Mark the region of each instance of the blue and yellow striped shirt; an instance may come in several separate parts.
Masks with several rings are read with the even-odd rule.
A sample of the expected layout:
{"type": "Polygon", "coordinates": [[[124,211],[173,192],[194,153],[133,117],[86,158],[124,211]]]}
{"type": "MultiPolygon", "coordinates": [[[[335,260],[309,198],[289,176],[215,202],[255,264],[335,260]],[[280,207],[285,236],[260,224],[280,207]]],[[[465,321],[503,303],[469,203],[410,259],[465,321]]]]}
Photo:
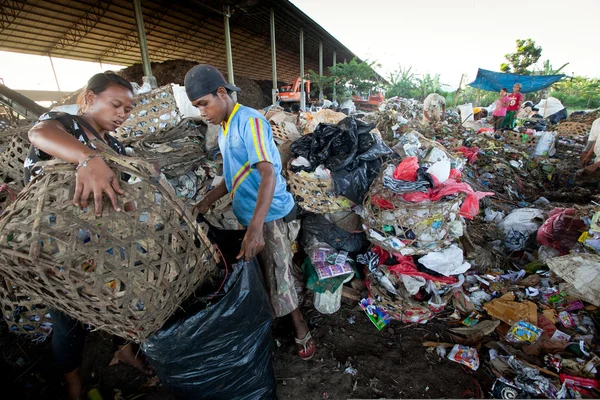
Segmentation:
{"type": "Polygon", "coordinates": [[[292,209],[294,205],[293,196],[286,190],[286,183],[281,173],[282,168],[280,156],[273,139],[272,132],[269,122],[256,110],[236,103],[234,108],[227,122],[222,125],[218,141],[223,160],[223,170],[226,187],[233,199],[233,211],[240,223],[244,226],[248,226],[255,210],[261,177],[255,165],[260,162],[269,162],[274,166],[276,177],[276,185],[273,200],[265,222],[269,222],[286,216],[292,209]]]}

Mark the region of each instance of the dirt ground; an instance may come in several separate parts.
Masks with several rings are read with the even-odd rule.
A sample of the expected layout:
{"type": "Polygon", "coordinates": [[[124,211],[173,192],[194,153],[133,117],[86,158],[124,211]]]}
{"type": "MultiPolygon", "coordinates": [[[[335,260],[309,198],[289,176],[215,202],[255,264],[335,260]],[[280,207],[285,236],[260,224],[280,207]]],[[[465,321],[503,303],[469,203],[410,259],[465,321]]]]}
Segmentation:
{"type": "MultiPolygon", "coordinates": [[[[301,361],[296,354],[289,321],[283,319],[276,322],[273,329],[274,334],[273,353],[278,399],[416,398],[467,398],[487,396],[492,382],[491,372],[482,366],[476,373],[426,350],[421,344],[425,340],[437,341],[444,340],[442,322],[435,322],[422,325],[405,325],[394,321],[379,333],[359,307],[344,303],[339,313],[324,316],[313,309],[304,309],[319,349],[311,361],[301,361]],[[345,372],[348,367],[356,370],[355,376],[345,372]]],[[[0,347],[2,354],[0,361],[0,385],[4,398],[34,399],[38,400],[62,398],[61,378],[54,367],[50,341],[37,345],[1,329],[0,334],[0,347]]],[[[109,366],[113,352],[112,340],[108,334],[93,332],[87,335],[82,373],[86,390],[97,387],[105,400],[114,398],[115,390],[120,390],[125,398],[156,399],[174,399],[165,387],[143,387],[148,380],[131,367],[121,364],[109,366]]]]}

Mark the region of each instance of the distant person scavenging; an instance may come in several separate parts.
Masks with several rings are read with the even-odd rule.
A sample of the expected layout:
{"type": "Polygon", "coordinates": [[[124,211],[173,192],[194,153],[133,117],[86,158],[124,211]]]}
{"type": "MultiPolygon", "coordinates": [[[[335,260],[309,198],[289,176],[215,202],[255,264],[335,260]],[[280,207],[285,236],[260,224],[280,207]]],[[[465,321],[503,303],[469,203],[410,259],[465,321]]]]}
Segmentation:
{"type": "Polygon", "coordinates": [[[446,103],[445,98],[437,93],[432,93],[425,98],[424,103],[423,120],[423,124],[429,124],[430,122],[443,120],[446,110],[446,103]]]}

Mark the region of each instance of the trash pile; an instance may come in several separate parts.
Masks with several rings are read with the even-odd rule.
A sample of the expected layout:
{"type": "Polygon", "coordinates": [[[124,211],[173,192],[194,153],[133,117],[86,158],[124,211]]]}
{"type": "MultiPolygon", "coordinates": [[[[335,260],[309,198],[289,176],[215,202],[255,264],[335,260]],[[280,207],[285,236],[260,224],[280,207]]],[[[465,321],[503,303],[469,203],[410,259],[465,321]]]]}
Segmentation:
{"type": "Polygon", "coordinates": [[[326,207],[329,212],[349,209],[353,205],[361,203],[371,183],[377,175],[383,161],[393,153],[382,141],[378,134],[374,131],[374,125],[367,124],[352,116],[345,118],[335,125],[320,123],[313,132],[305,135],[291,144],[290,151],[293,158],[290,162],[287,172],[292,191],[296,195],[299,206],[308,211],[323,211],[326,207]],[[340,209],[332,208],[332,196],[340,209]],[[314,184],[324,181],[326,186],[314,184]],[[337,196],[342,196],[346,199],[339,200],[337,196]]]}
{"type": "Polygon", "coordinates": [[[379,116],[383,137],[394,139],[388,143],[401,158],[383,168],[380,176],[374,182],[361,210],[368,240],[374,245],[356,258],[358,266],[364,266],[369,297],[361,301],[361,306],[379,330],[394,320],[409,323],[426,323],[434,318],[446,322],[448,342],[424,342],[429,350],[474,370],[483,367],[497,377],[490,394],[492,398],[582,398],[598,396],[598,344],[596,338],[600,320],[600,254],[600,205],[592,201],[593,192],[575,185],[578,160],[593,119],[577,116],[554,125],[536,117],[536,131],[525,122],[515,131],[495,132],[483,123],[477,129],[467,128],[448,121],[442,125],[426,127],[409,120],[401,126],[419,126],[414,133],[388,122],[398,118],[391,110],[387,116],[379,116]],[[463,184],[470,188],[461,194],[454,191],[436,207],[436,188],[444,187],[447,181],[453,186],[463,184]],[[557,128],[583,120],[588,130],[578,127],[576,133],[557,128]],[[432,202],[419,210],[411,200],[424,200],[432,202]],[[469,194],[473,200],[465,207],[469,194]]]}

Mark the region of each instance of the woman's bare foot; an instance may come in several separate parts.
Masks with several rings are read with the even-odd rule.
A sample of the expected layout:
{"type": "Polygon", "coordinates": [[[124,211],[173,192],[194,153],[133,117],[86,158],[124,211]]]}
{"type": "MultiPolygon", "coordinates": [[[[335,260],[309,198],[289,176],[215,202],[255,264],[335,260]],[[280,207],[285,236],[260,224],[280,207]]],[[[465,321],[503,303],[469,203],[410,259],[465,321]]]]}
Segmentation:
{"type": "Polygon", "coordinates": [[[150,376],[155,373],[145,360],[144,356],[140,354],[136,355],[134,352],[133,345],[130,343],[119,347],[119,348],[115,353],[115,358],[137,369],[145,375],[150,376]]]}

